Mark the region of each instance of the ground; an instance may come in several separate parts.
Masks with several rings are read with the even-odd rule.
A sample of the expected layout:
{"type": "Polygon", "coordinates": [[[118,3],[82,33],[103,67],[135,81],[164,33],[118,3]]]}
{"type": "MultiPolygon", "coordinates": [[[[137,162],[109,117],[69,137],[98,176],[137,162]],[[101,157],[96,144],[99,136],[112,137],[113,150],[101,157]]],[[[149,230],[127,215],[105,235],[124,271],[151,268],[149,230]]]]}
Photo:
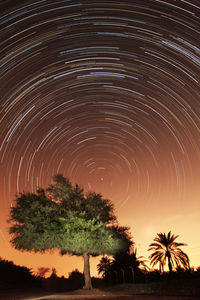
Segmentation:
{"type": "Polygon", "coordinates": [[[195,300],[200,299],[199,297],[192,297],[192,294],[184,295],[163,295],[158,291],[157,295],[155,295],[155,286],[150,285],[146,284],[125,284],[123,285],[117,285],[109,288],[88,290],[82,289],[71,292],[59,293],[53,292],[41,292],[41,290],[31,290],[27,291],[23,290],[12,290],[0,292],[0,300],[98,300],[102,299],[107,300],[111,299],[116,300],[149,300],[195,300]],[[154,288],[154,296],[152,292],[154,288]]]}

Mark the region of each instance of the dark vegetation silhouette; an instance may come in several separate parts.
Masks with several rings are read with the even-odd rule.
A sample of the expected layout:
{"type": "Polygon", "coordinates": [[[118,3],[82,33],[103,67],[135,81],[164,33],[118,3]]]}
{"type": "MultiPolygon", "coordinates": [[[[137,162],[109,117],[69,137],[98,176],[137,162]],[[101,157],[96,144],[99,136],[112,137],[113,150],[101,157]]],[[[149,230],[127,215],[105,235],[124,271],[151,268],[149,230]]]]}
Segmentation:
{"type": "Polygon", "coordinates": [[[160,272],[164,272],[164,267],[167,263],[168,264],[168,268],[170,273],[177,268],[179,268],[183,267],[184,270],[189,270],[190,268],[190,264],[189,259],[186,253],[182,251],[180,247],[182,246],[186,246],[186,244],[184,243],[180,243],[175,241],[178,237],[178,235],[171,234],[171,231],[169,231],[168,234],[162,233],[158,233],[156,238],[155,236],[154,241],[154,242],[149,245],[149,251],[153,251],[153,252],[149,257],[151,265],[154,266],[159,263],[159,268],[160,272]]]}
{"type": "MultiPolygon", "coordinates": [[[[84,276],[77,268],[69,274],[68,278],[58,276],[55,268],[52,268],[50,276],[46,278],[44,277],[46,273],[50,271],[50,268],[42,267],[38,268],[37,273],[36,271],[34,276],[32,270],[27,268],[27,267],[15,265],[12,261],[9,261],[0,257],[0,299],[7,299],[7,294],[11,293],[14,295],[21,291],[32,291],[30,292],[38,291],[36,292],[43,291],[54,292],[71,291],[82,288],[84,285],[84,276]]],[[[92,281],[95,287],[98,286],[99,279],[93,278],[92,276],[92,281]]],[[[9,299],[15,299],[13,295],[9,299]]]]}
{"type": "Polygon", "coordinates": [[[80,270],[76,269],[70,273],[68,278],[70,286],[74,289],[81,289],[84,285],[84,277],[83,273],[82,273],[78,271],[80,270]]]}
{"type": "MultiPolygon", "coordinates": [[[[179,268],[169,276],[169,272],[160,273],[159,270],[154,270],[144,269],[138,261],[136,264],[140,269],[139,273],[136,272],[135,283],[131,282],[132,279],[130,275],[126,274],[127,268],[123,265],[125,276],[125,282],[122,282],[122,277],[118,276],[118,282],[114,281],[106,281],[106,277],[103,279],[91,277],[92,284],[96,288],[111,289],[111,291],[121,291],[129,289],[134,291],[137,293],[143,293],[159,295],[165,295],[200,296],[200,267],[196,269],[186,270],[179,268]]],[[[69,273],[68,278],[58,276],[54,267],[51,271],[49,278],[44,278],[40,276],[33,276],[31,270],[27,268],[14,265],[13,262],[2,259],[0,261],[0,299],[6,299],[1,297],[3,291],[7,289],[8,293],[12,291],[25,290],[35,292],[33,290],[47,292],[69,292],[84,287],[84,274],[80,272],[76,269],[69,273]]],[[[118,268],[122,266],[122,262],[124,258],[124,254],[115,258],[116,261],[121,256],[117,264],[118,268]]],[[[113,271],[117,271],[121,272],[121,269],[117,268],[113,271]]],[[[114,259],[109,257],[108,260],[112,261],[114,259]]],[[[128,265],[127,260],[124,264],[128,265]]],[[[131,263],[133,266],[133,262],[131,258],[131,263]]]]}
{"type": "MultiPolygon", "coordinates": [[[[50,276],[41,280],[43,288],[47,291],[66,292],[73,291],[78,289],[82,289],[84,286],[85,281],[84,278],[84,274],[82,273],[77,269],[76,269],[69,273],[67,278],[63,276],[61,277],[57,276],[56,271],[55,269],[52,269],[52,272],[50,276]]],[[[102,279],[93,277],[91,277],[91,281],[94,288],[99,288],[103,286],[104,287],[105,285],[102,279]]]]}
{"type": "Polygon", "coordinates": [[[113,255],[121,251],[128,249],[131,243],[129,229],[118,225],[117,219],[114,213],[114,207],[110,200],[102,198],[102,195],[91,192],[86,193],[76,184],[74,187],[69,180],[62,175],[59,174],[53,177],[54,182],[46,190],[40,189],[35,193],[21,193],[16,197],[15,206],[11,207],[10,218],[9,222],[10,226],[11,242],[14,247],[19,250],[26,251],[43,252],[50,249],[59,249],[61,254],[69,253],[73,255],[82,255],[84,260],[84,279],[85,283],[84,287],[88,289],[92,288],[89,260],[90,256],[96,256],[102,254],[108,254],[113,255]]]}
{"type": "Polygon", "coordinates": [[[50,271],[50,268],[46,267],[40,267],[37,269],[36,276],[36,277],[43,278],[45,278],[47,273],[50,271]]]}
{"type": "MultiPolygon", "coordinates": [[[[185,269],[180,266],[171,272],[160,272],[160,270],[154,269],[150,269],[146,266],[146,262],[141,256],[137,257],[137,252],[134,248],[133,242],[128,251],[121,252],[112,257],[104,256],[101,259],[97,267],[99,274],[103,275],[102,279],[92,277],[91,279],[92,285],[96,288],[110,289],[114,291],[121,291],[129,289],[139,294],[143,293],[159,295],[200,296],[200,266],[195,271],[193,268],[185,269]]],[[[13,262],[2,259],[0,259],[0,290],[2,291],[6,289],[10,292],[13,289],[30,291],[30,288],[47,292],[69,292],[84,287],[84,274],[77,269],[73,270],[69,275],[68,278],[58,276],[55,268],[52,268],[51,273],[47,278],[44,277],[46,273],[50,271],[50,269],[45,267],[39,267],[34,276],[31,270],[25,267],[16,266],[13,262]]]]}
{"type": "Polygon", "coordinates": [[[137,251],[134,247],[134,243],[127,251],[120,252],[113,256],[103,256],[97,266],[98,274],[102,276],[102,278],[107,285],[126,284],[124,290],[131,289],[130,284],[134,287],[135,292],[139,294],[143,293],[159,295],[180,295],[185,296],[187,295],[200,296],[200,267],[195,270],[190,268],[189,257],[179,248],[187,244],[175,242],[178,236],[172,235],[170,231],[168,234],[158,234],[158,236],[150,246],[150,250],[155,251],[149,256],[153,258],[152,264],[154,268],[157,262],[159,266],[159,270],[155,269],[150,269],[147,265],[147,261],[141,256],[137,257],[137,251]],[[167,262],[169,271],[164,271],[164,266],[167,262]]]}
{"type": "Polygon", "coordinates": [[[145,281],[144,280],[145,273],[148,268],[147,264],[146,266],[146,261],[141,256],[137,258],[137,251],[138,250],[134,249],[134,245],[133,243],[127,251],[117,253],[112,259],[106,256],[102,257],[98,265],[97,266],[98,274],[101,274],[103,279],[105,279],[106,282],[111,283],[132,283],[145,281]]]}
{"type": "Polygon", "coordinates": [[[15,285],[15,286],[19,285],[38,286],[39,282],[36,277],[32,274],[31,269],[26,268],[28,267],[20,266],[16,265],[11,261],[6,260],[0,257],[0,287],[3,288],[15,285]]]}
{"type": "Polygon", "coordinates": [[[102,276],[102,278],[106,280],[108,278],[112,263],[112,259],[107,256],[103,256],[100,260],[99,264],[97,266],[98,274],[102,276]]]}

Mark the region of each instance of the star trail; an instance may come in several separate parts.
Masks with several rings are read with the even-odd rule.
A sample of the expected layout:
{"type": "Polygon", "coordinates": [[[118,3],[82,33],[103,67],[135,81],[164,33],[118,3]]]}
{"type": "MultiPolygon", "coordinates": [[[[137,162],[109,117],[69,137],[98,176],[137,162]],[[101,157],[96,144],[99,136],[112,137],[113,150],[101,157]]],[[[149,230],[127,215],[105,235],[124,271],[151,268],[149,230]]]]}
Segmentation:
{"type": "Polygon", "coordinates": [[[196,0],[142,0],[107,1],[101,0],[23,1],[3,0],[0,5],[0,87],[0,166],[1,212],[2,252],[13,258],[16,252],[9,246],[6,220],[16,193],[24,191],[35,191],[37,187],[46,187],[56,173],[62,173],[74,182],[82,185],[85,189],[100,192],[113,201],[121,223],[130,226],[139,252],[142,256],[156,232],[171,230],[180,235],[183,241],[189,244],[188,253],[194,265],[198,265],[200,245],[195,236],[198,232],[200,212],[199,196],[200,158],[200,3],[196,0]]]}

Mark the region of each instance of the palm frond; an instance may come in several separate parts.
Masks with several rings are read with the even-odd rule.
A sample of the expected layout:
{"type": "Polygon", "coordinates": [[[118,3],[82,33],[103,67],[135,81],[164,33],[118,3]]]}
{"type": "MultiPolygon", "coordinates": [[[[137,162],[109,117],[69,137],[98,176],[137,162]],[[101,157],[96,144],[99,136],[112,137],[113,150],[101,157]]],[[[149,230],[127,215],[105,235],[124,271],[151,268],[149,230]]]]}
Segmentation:
{"type": "Polygon", "coordinates": [[[164,266],[168,260],[169,267],[171,268],[170,265],[171,265],[173,270],[175,267],[179,267],[182,265],[184,269],[188,269],[190,266],[189,259],[186,253],[185,253],[178,247],[185,246],[188,244],[177,242],[174,241],[180,236],[172,234],[170,230],[167,234],[163,233],[157,233],[157,235],[154,239],[154,242],[149,245],[149,247],[148,251],[153,251],[153,252],[149,257],[151,266],[153,266],[159,263],[160,269],[164,270],[164,266]]]}

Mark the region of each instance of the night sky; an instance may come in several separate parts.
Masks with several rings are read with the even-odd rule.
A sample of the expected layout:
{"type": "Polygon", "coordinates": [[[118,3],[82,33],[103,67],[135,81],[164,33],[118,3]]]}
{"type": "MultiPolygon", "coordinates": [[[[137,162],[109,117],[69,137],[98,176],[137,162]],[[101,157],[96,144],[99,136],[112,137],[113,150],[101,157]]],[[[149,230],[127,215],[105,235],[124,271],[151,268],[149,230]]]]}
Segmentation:
{"type": "MultiPolygon", "coordinates": [[[[7,220],[10,208],[14,203],[16,193],[26,191],[35,191],[37,187],[47,187],[56,173],[61,173],[88,190],[100,192],[114,203],[120,224],[130,226],[138,254],[148,257],[148,246],[158,232],[172,232],[180,236],[178,241],[189,244],[182,249],[190,256],[192,266],[200,266],[200,242],[199,237],[200,215],[200,0],[115,0],[111,1],[97,0],[51,0],[29,1],[1,0],[0,5],[0,174],[0,200],[0,256],[34,269],[40,266],[55,267],[60,275],[68,273],[77,267],[82,271],[82,259],[68,256],[60,257],[57,252],[44,255],[38,255],[19,252],[10,247],[7,220]]],[[[99,258],[93,262],[93,272],[95,272],[95,263],[99,258]]]]}

